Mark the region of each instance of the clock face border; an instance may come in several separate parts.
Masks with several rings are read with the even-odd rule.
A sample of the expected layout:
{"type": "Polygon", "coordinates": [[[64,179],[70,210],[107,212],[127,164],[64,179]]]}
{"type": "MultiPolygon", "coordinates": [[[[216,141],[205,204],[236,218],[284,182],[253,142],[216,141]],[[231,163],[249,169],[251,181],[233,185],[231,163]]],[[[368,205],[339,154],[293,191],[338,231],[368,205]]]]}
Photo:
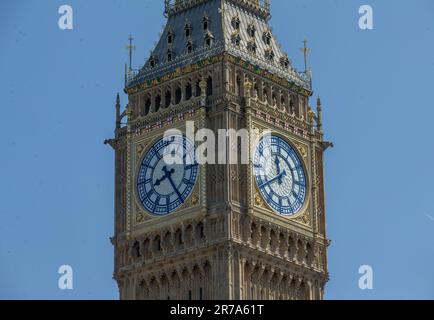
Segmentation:
{"type": "Polygon", "coordinates": [[[135,199],[139,207],[135,210],[136,214],[143,215],[143,212],[150,217],[155,218],[162,218],[170,216],[186,209],[186,204],[190,205],[194,202],[197,203],[196,198],[195,201],[189,201],[196,193],[200,181],[201,171],[201,166],[197,163],[196,154],[196,145],[191,141],[190,141],[186,135],[182,133],[183,134],[174,134],[174,136],[180,136],[187,141],[189,146],[193,147],[193,158],[196,163],[196,169],[194,181],[183,202],[177,206],[172,210],[166,213],[158,213],[152,212],[146,208],[146,207],[143,203],[139,194],[139,183],[138,183],[140,172],[144,163],[145,159],[149,154],[149,153],[156,145],[164,140],[164,136],[159,136],[155,137],[148,142],[145,149],[138,157],[138,161],[136,162],[136,166],[135,173],[132,180],[135,199]]]}
{"type": "Polygon", "coordinates": [[[256,190],[257,195],[261,198],[261,204],[258,203],[254,204],[256,206],[266,210],[276,216],[283,218],[292,219],[296,219],[306,214],[306,211],[309,206],[310,200],[310,174],[307,169],[306,160],[305,161],[306,156],[302,155],[298,147],[296,146],[297,142],[292,141],[289,137],[277,132],[274,132],[262,135],[257,139],[254,147],[253,148],[254,152],[252,158],[252,176],[254,188],[253,190],[256,190]],[[293,151],[301,164],[305,182],[305,192],[304,201],[300,207],[296,212],[291,214],[285,213],[280,212],[271,206],[267,200],[266,196],[260,188],[257,177],[255,166],[255,160],[259,146],[265,137],[276,137],[284,141],[293,151]]]}

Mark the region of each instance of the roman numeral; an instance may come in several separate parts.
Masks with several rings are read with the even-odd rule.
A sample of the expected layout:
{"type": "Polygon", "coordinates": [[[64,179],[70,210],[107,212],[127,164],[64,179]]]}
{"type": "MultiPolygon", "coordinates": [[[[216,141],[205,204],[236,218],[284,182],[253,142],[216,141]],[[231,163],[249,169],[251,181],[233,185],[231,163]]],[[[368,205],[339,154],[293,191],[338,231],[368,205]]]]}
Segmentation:
{"type": "Polygon", "coordinates": [[[198,166],[197,162],[196,164],[187,165],[185,166],[185,170],[189,170],[198,166]]]}
{"type": "Polygon", "coordinates": [[[184,184],[189,185],[193,185],[194,184],[191,180],[184,178],[183,181],[184,184]]]}

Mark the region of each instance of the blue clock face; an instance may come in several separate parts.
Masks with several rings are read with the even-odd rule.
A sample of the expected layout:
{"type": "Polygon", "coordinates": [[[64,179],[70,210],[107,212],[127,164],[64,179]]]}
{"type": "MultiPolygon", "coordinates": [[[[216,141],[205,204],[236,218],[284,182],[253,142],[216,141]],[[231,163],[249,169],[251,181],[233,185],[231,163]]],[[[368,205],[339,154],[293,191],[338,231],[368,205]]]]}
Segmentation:
{"type": "Polygon", "coordinates": [[[198,166],[195,155],[194,144],[190,142],[187,138],[181,135],[175,135],[168,138],[163,138],[155,143],[148,151],[141,162],[137,178],[137,192],[140,202],[149,213],[160,216],[169,214],[177,210],[187,199],[191,194],[196,183],[198,175],[198,166]]]}
{"type": "Polygon", "coordinates": [[[262,138],[259,143],[254,156],[254,171],[258,188],[263,197],[269,206],[277,213],[282,215],[291,216],[297,214],[305,204],[306,198],[307,182],[304,167],[297,153],[291,145],[283,139],[277,136],[270,135],[262,138]]]}

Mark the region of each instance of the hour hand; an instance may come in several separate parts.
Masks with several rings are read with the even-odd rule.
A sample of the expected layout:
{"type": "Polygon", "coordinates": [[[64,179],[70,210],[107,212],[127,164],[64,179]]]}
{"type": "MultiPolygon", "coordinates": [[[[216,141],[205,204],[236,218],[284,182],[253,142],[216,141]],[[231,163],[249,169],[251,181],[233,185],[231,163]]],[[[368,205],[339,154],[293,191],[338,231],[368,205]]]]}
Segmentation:
{"type": "Polygon", "coordinates": [[[164,176],[160,179],[157,179],[155,183],[156,186],[160,186],[163,181],[167,179],[167,176],[166,175],[164,176]]]}
{"type": "Polygon", "coordinates": [[[282,170],[284,171],[279,174],[279,175],[268,181],[267,181],[260,186],[258,187],[261,189],[267,185],[269,185],[273,183],[278,180],[280,180],[287,175],[287,174],[286,170],[282,170]]]}
{"type": "Polygon", "coordinates": [[[175,174],[175,169],[171,168],[173,169],[170,170],[169,171],[165,165],[162,169],[165,174],[166,179],[167,178],[170,177],[174,172],[175,174]]]}
{"type": "Polygon", "coordinates": [[[171,175],[176,171],[173,169],[169,170],[168,171],[166,166],[165,165],[162,169],[163,173],[164,171],[164,175],[161,179],[157,179],[155,183],[156,186],[160,186],[162,182],[171,177],[171,175]]]}
{"type": "Polygon", "coordinates": [[[279,185],[282,184],[282,179],[280,165],[280,160],[278,156],[276,156],[275,159],[276,168],[277,172],[278,180],[279,185]]]}

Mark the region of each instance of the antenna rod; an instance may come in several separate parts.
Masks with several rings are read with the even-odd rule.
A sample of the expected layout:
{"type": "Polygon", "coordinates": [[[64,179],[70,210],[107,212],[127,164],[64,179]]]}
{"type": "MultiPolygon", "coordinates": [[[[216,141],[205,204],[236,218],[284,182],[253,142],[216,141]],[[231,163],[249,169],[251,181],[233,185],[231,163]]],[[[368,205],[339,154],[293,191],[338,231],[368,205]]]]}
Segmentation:
{"type": "Polygon", "coordinates": [[[131,72],[132,68],[132,52],[137,48],[133,45],[133,41],[134,39],[131,34],[128,39],[129,41],[129,45],[126,46],[126,49],[129,50],[129,69],[131,72]]]}
{"type": "Polygon", "coordinates": [[[301,48],[301,52],[302,51],[304,55],[305,71],[306,75],[308,72],[308,55],[310,51],[310,50],[307,46],[308,41],[306,39],[303,42],[304,46],[305,47],[301,48]]]}

